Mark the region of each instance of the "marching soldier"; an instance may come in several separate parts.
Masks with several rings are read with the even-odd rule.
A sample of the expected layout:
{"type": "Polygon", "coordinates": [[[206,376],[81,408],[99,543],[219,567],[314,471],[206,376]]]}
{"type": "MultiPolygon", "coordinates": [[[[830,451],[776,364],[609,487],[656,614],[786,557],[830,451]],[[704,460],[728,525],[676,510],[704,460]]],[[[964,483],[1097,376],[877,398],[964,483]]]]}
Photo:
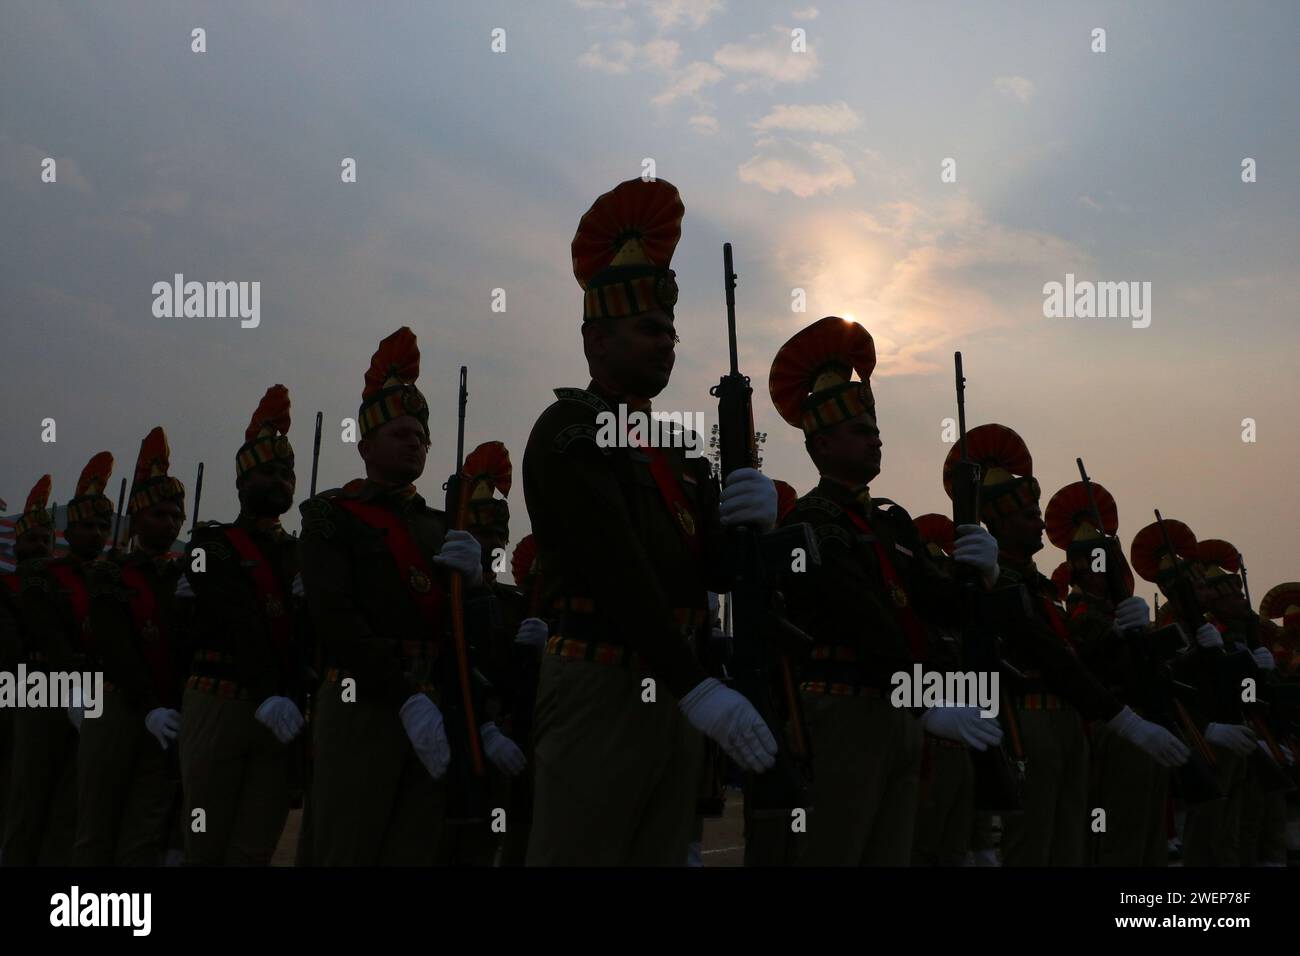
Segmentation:
{"type": "MultiPolygon", "coordinates": [[[[956,584],[936,568],[905,511],[890,500],[870,496],[869,483],[879,475],[882,447],[870,379],[876,361],[873,339],[861,325],[829,316],[800,331],[781,348],[772,365],[768,390],[784,421],[803,430],[807,452],[820,475],[818,486],[798,500],[785,522],[811,524],[821,553],[821,567],[785,576],[789,620],[814,639],[809,660],[803,668],[800,695],[813,757],[812,811],[799,860],[802,865],[907,865],[911,857],[924,732],[983,748],[999,743],[1002,734],[995,721],[981,718],[979,705],[930,708],[923,716],[890,700],[895,674],[911,676],[913,664],[929,660],[930,625],[959,625],[956,584]]],[[[952,559],[977,569],[987,586],[997,577],[996,544],[981,527],[962,526],[952,559]]]]}
{"type": "MultiPolygon", "coordinates": [[[[462,474],[468,486],[467,529],[481,547],[485,588],[478,594],[467,612],[477,620],[471,630],[483,637],[474,657],[488,684],[481,733],[484,749],[494,764],[489,776],[490,807],[505,810],[505,833],[522,824],[510,815],[512,782],[525,772],[527,761],[512,731],[518,680],[513,645],[524,617],[522,592],[499,581],[494,568],[503,565],[509,534],[508,494],[512,483],[512,468],[507,449],[502,442],[486,442],[466,456],[462,474]]],[[[491,819],[462,826],[445,826],[440,862],[464,865],[493,866],[503,841],[498,833],[499,820],[491,819]]]]}
{"type": "Polygon", "coordinates": [[[527,761],[526,771],[514,780],[510,794],[509,824],[503,846],[501,862],[503,866],[521,866],[525,864],[532,825],[534,783],[532,722],[541,662],[550,632],[550,625],[543,615],[544,582],[534,535],[529,534],[518,542],[511,557],[512,576],[523,598],[521,607],[526,615],[519,625],[512,648],[515,680],[510,730],[512,739],[518,740],[527,761]]]}
{"type": "MultiPolygon", "coordinates": [[[[923,741],[919,798],[911,861],[913,866],[962,866],[969,855],[974,816],[974,771],[968,746],[963,740],[952,740],[927,732],[923,741]]],[[[947,515],[932,513],[916,517],[913,521],[917,534],[935,565],[945,574],[951,574],[951,558],[956,542],[955,525],[947,515]]],[[[960,630],[956,627],[935,625],[930,646],[930,666],[939,671],[960,670],[963,659],[960,630]]]]}
{"type": "Polygon", "coordinates": [[[77,835],[72,858],[74,866],[157,865],[160,861],[171,807],[176,796],[175,740],[180,728],[179,710],[185,657],[176,628],[174,595],[181,570],[169,553],[185,517],[185,489],[179,480],[169,475],[170,454],[164,430],[156,426],[141,443],[128,505],[132,551],[116,560],[97,561],[87,569],[91,651],[103,665],[105,694],[100,717],[82,722],[79,753],[77,835]]]}
{"type": "MultiPolygon", "coordinates": [[[[110,533],[113,505],[103,493],[112,472],[113,456],[103,451],[92,458],[81,473],[74,497],[68,502],[66,535],[70,554],[44,563],[25,578],[22,601],[23,617],[31,648],[29,659],[43,658],[44,663],[29,663],[29,668],[48,668],[50,673],[88,674],[87,645],[89,622],[89,595],[86,580],[88,564],[100,558],[110,533]]],[[[12,865],[70,865],[76,825],[78,733],[85,709],[73,700],[66,712],[60,708],[21,711],[17,722],[21,759],[15,770],[15,801],[11,809],[14,837],[6,848],[6,860],[12,865]]]]}
{"type": "Polygon", "coordinates": [[[1300,663],[1300,582],[1288,582],[1274,586],[1266,593],[1261,601],[1259,614],[1262,621],[1271,625],[1272,640],[1269,645],[1274,654],[1278,670],[1286,677],[1295,674],[1300,663]],[[1279,627],[1273,622],[1280,619],[1283,624],[1279,627]]]}
{"type": "Polygon", "coordinates": [[[300,649],[296,647],[292,597],[297,573],[297,541],[283,530],[279,519],[292,505],[296,480],[294,453],[287,436],[290,425],[290,398],[283,384],[269,388],[254,413],[235,458],[239,514],[232,523],[205,522],[197,527],[191,539],[177,596],[191,595],[195,603],[196,646],[184,692],[180,735],[181,772],[186,805],[185,862],[206,865],[269,865],[289,811],[290,745],[304,727],[304,717],[294,699],[301,697],[300,649]],[[200,810],[204,826],[191,822],[200,810]]]}
{"type": "MultiPolygon", "coordinates": [[[[40,668],[44,665],[40,651],[31,646],[21,607],[23,585],[28,573],[53,554],[54,524],[48,506],[52,483],[50,475],[43,475],[29,493],[21,515],[14,523],[16,568],[14,572],[0,575],[0,668],[14,674],[20,661],[30,669],[40,668]]],[[[7,865],[31,865],[36,861],[27,847],[35,838],[38,852],[43,831],[31,834],[32,820],[17,825],[15,817],[24,801],[25,783],[23,765],[44,760],[43,739],[36,739],[44,724],[38,721],[32,727],[34,734],[22,733],[19,728],[29,723],[17,717],[18,709],[0,708],[0,810],[0,829],[4,846],[0,850],[0,863],[7,865]],[[20,744],[20,734],[31,742],[20,744]],[[11,840],[18,847],[10,853],[11,840]],[[16,864],[11,856],[22,860],[16,864]]]]}
{"type": "Polygon", "coordinates": [[[1214,781],[1222,797],[1188,806],[1183,834],[1183,865],[1188,866],[1233,866],[1239,864],[1239,829],[1246,782],[1246,762],[1257,746],[1254,732],[1244,724],[1239,704],[1220,692],[1225,647],[1221,631],[1203,617],[1211,597],[1197,560],[1198,541],[1189,527],[1181,521],[1165,518],[1163,533],[1159,522],[1150,524],[1139,531],[1129,549],[1133,569],[1144,579],[1156,584],[1167,599],[1163,609],[1168,620],[1187,624],[1197,649],[1177,663],[1179,680],[1198,688],[1196,717],[1211,755],[1214,781]],[[1199,607],[1186,606],[1193,599],[1199,607]],[[1179,588],[1180,573],[1185,586],[1179,588]]]}
{"type": "Polygon", "coordinates": [[[326,668],[315,715],[312,793],[313,860],[320,865],[429,865],[434,861],[447,805],[446,775],[453,748],[466,748],[466,740],[447,740],[441,696],[456,657],[447,642],[449,573],[461,573],[472,588],[482,584],[480,547],[468,531],[448,530],[445,514],[428,507],[413,483],[423,474],[429,446],[428,405],[416,385],[420,355],[414,334],[405,326],[382,341],[366,373],[358,419],[366,476],[303,502],[300,562],[307,602],[326,668]]]}
{"type": "MultiPolygon", "coordinates": [[[[1164,728],[1145,720],[1117,700],[1079,661],[1068,619],[1055,601],[1056,586],[1036,569],[1032,557],[1043,548],[1044,523],[1040,506],[1040,488],[1032,473],[1032,457],[1020,436],[1005,426],[987,423],[967,433],[967,454],[982,467],[981,517],[997,541],[1000,565],[998,589],[1023,589],[1021,619],[1002,634],[1003,675],[1020,674],[1010,691],[1024,759],[1023,811],[1003,818],[1002,857],[1005,866],[1082,866],[1085,860],[1085,839],[1090,819],[1087,806],[1088,749],[1083,720],[1100,720],[1117,736],[1148,753],[1164,766],[1179,766],[1188,758],[1189,750],[1164,728]]],[[[1141,598],[1129,598],[1116,608],[1117,620],[1127,627],[1148,621],[1150,614],[1141,598]]],[[[951,493],[951,476],[961,454],[955,445],[944,464],[945,487],[951,493]]]]}
{"type": "MultiPolygon", "coordinates": [[[[1131,669],[1131,654],[1124,641],[1139,639],[1150,617],[1144,600],[1132,597],[1135,582],[1126,561],[1108,546],[1118,528],[1118,508],[1113,496],[1100,483],[1090,482],[1093,500],[1104,527],[1096,527],[1085,484],[1077,481],[1059,490],[1050,500],[1043,520],[1050,542],[1067,553],[1066,569],[1069,592],[1063,600],[1068,611],[1070,638],[1085,665],[1119,701],[1140,707],[1140,692],[1131,669]],[[1120,562],[1126,598],[1115,603],[1107,579],[1119,580],[1099,562],[1120,562]]],[[[1096,834],[1090,860],[1098,865],[1164,867],[1167,862],[1166,811],[1169,772],[1153,757],[1105,727],[1096,727],[1090,742],[1094,796],[1089,805],[1105,809],[1105,828],[1096,834]]]]}
{"type": "Polygon", "coordinates": [[[667,386],[674,363],[676,282],[669,264],[678,241],[684,208],[676,189],[665,181],[632,180],[601,196],[581,220],[572,245],[575,276],[584,291],[582,340],[592,382],[585,388],[562,388],[531,430],[523,465],[526,502],[546,575],[547,598],[560,617],[542,664],[534,721],[535,807],[528,865],[683,865],[692,833],[701,760],[701,732],[713,738],[744,768],[757,773],[774,765],[776,742],[748,700],[707,675],[697,654],[708,635],[707,592],[730,590],[720,572],[721,524],[773,525],[777,500],[771,482],[751,468],[732,474],[720,500],[705,459],[687,457],[682,447],[653,447],[633,434],[609,436],[598,424],[650,411],[650,401],[667,386]]]}

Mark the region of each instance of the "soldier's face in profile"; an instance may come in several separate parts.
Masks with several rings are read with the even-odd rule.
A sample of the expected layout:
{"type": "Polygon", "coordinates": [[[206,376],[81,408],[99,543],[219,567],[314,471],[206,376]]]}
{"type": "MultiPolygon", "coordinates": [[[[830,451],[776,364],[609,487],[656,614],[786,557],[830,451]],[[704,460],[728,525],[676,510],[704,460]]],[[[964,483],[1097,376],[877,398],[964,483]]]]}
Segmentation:
{"type": "Polygon", "coordinates": [[[1004,517],[999,527],[1000,533],[995,535],[1000,545],[1005,547],[1009,544],[1027,557],[1043,549],[1042,535],[1045,527],[1039,502],[1030,502],[1018,510],[1004,517]]]}
{"type": "Polygon", "coordinates": [[[47,530],[35,530],[26,532],[17,538],[14,549],[16,560],[21,561],[50,557],[53,552],[53,535],[47,530]]]}
{"type": "Polygon", "coordinates": [[[291,463],[279,458],[263,463],[245,473],[239,485],[239,496],[242,510],[260,517],[276,517],[283,514],[291,507],[296,484],[295,474],[291,463]]]}
{"type": "Polygon", "coordinates": [[[659,395],[668,384],[675,361],[675,347],[678,341],[673,318],[661,311],[652,311],[629,317],[595,322],[590,335],[588,355],[595,376],[630,396],[649,399],[659,395]]]}
{"type": "Polygon", "coordinates": [[[864,413],[817,433],[813,438],[819,465],[823,472],[855,484],[869,484],[880,472],[882,456],[882,443],[878,426],[873,413],[864,413]]]}
{"type": "Polygon", "coordinates": [[[89,519],[70,523],[65,532],[69,547],[73,555],[82,560],[93,560],[103,551],[110,533],[110,520],[105,516],[96,516],[89,519]]]}
{"type": "Polygon", "coordinates": [[[143,547],[153,553],[165,552],[177,539],[184,517],[183,509],[174,502],[164,501],[138,512],[132,519],[132,531],[143,547]]]}
{"type": "Polygon", "coordinates": [[[358,449],[365,463],[368,477],[389,484],[409,484],[419,478],[424,470],[429,444],[423,427],[417,417],[406,415],[393,420],[371,432],[359,444],[358,449]]]}

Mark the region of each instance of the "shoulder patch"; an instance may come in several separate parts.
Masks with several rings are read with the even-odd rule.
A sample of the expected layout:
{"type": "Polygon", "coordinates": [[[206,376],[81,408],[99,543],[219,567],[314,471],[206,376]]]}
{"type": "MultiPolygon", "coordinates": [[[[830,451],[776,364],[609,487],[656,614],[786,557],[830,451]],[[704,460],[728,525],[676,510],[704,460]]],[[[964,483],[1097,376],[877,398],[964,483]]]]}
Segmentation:
{"type": "Polygon", "coordinates": [[[559,431],[554,438],[552,444],[552,449],[563,454],[573,443],[585,440],[597,447],[597,430],[594,425],[583,423],[576,423],[567,426],[559,431]]]}
{"type": "Polygon", "coordinates": [[[554,389],[554,393],[559,400],[577,402],[597,411],[607,411],[611,410],[607,403],[590,391],[579,388],[562,387],[554,389]]]}
{"type": "Polygon", "coordinates": [[[837,524],[828,523],[814,526],[814,534],[819,546],[832,541],[851,548],[854,544],[854,536],[848,531],[837,524]]]}
{"type": "Polygon", "coordinates": [[[336,530],[335,517],[336,507],[327,499],[319,495],[303,502],[300,506],[300,513],[302,517],[301,533],[303,538],[317,536],[328,539],[333,537],[336,530]]]}
{"type": "Polygon", "coordinates": [[[829,499],[809,494],[796,502],[796,510],[803,512],[824,514],[836,520],[844,514],[842,508],[829,499]]]}

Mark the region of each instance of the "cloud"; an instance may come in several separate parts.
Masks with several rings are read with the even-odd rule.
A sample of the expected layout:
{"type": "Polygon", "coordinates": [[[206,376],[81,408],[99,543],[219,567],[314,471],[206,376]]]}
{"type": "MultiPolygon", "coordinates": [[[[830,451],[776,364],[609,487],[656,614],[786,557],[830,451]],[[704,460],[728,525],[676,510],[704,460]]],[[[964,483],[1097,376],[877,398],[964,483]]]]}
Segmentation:
{"type": "Polygon", "coordinates": [[[690,29],[697,29],[702,26],[723,9],[723,0],[649,0],[648,5],[650,11],[658,23],[661,30],[666,30],[684,22],[690,29]]]}
{"type": "Polygon", "coordinates": [[[988,220],[981,209],[969,200],[956,199],[928,205],[905,201],[891,202],[867,212],[846,208],[832,208],[790,224],[782,233],[775,260],[791,286],[807,289],[809,315],[851,313],[873,333],[880,362],[878,375],[926,373],[944,366],[951,343],[975,332],[1007,327],[1041,311],[1041,274],[1063,272],[1062,263],[1088,260],[1082,250],[1050,234],[1016,229],[988,220]]]}
{"type": "Polygon", "coordinates": [[[770,35],[755,34],[742,43],[729,43],[718,49],[713,58],[716,64],[731,73],[749,77],[749,80],[738,85],[737,90],[742,92],[753,86],[769,87],[783,83],[802,83],[816,77],[820,65],[814,50],[810,48],[798,54],[791,49],[790,30],[777,26],[770,35]]]}
{"type": "Polygon", "coordinates": [[[811,20],[816,19],[819,15],[819,11],[815,6],[793,11],[792,16],[797,20],[811,20]]]}
{"type": "Polygon", "coordinates": [[[846,103],[842,101],[833,104],[817,105],[777,105],[765,116],[752,126],[761,131],[777,130],[806,131],[822,134],[842,133],[856,128],[861,125],[861,117],[846,103]]]}
{"type": "Polygon", "coordinates": [[[624,74],[629,72],[631,64],[637,53],[637,46],[627,41],[618,40],[607,44],[597,43],[592,46],[578,58],[578,63],[585,67],[612,74],[624,74]]]}
{"type": "Polygon", "coordinates": [[[1078,197],[1078,203],[1086,208],[1096,211],[1101,211],[1103,207],[1100,203],[1085,194],[1078,197]]]}
{"type": "Polygon", "coordinates": [[[656,39],[646,43],[641,51],[645,60],[651,65],[664,70],[671,69],[680,51],[680,44],[676,41],[664,39],[656,39]]]}
{"type": "Polygon", "coordinates": [[[764,138],[757,142],[758,153],[738,168],[739,180],[773,193],[788,191],[801,198],[807,198],[854,184],[855,178],[842,150],[830,144],[817,142],[805,144],[786,139],[764,138]]]}
{"type": "Polygon", "coordinates": [[[714,134],[718,132],[719,128],[719,124],[717,118],[712,115],[692,115],[689,120],[690,126],[697,131],[708,134],[714,134]]]}
{"type": "Polygon", "coordinates": [[[82,195],[90,195],[93,191],[89,182],[81,172],[75,159],[68,157],[56,157],[32,144],[13,145],[0,140],[0,181],[27,192],[43,187],[55,189],[62,185],[82,195]],[[53,184],[42,181],[43,168],[42,164],[47,157],[55,159],[56,180],[53,184]]]}
{"type": "Polygon", "coordinates": [[[672,84],[651,101],[656,105],[667,105],[682,96],[693,95],[706,86],[719,82],[724,76],[723,72],[711,64],[697,60],[681,70],[672,84]]]}
{"type": "Polygon", "coordinates": [[[1034,84],[1026,78],[1019,76],[1004,76],[996,79],[994,84],[998,91],[1009,97],[1014,98],[1026,104],[1036,91],[1034,84]]]}

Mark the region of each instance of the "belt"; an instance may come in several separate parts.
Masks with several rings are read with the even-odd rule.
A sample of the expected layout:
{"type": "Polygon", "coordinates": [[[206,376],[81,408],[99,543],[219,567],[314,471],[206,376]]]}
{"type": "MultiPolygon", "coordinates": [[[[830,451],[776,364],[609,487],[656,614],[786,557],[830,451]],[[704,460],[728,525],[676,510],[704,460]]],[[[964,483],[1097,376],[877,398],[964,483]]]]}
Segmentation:
{"type": "MultiPolygon", "coordinates": [[[[355,679],[354,675],[349,671],[335,667],[331,667],[326,670],[324,677],[325,683],[332,683],[336,684],[345,679],[355,679]]],[[[417,683],[417,692],[421,692],[430,694],[434,693],[436,689],[433,684],[426,682],[417,683]]]]}
{"type": "Polygon", "coordinates": [[[1063,709],[1063,699],[1054,694],[1046,693],[1029,693],[1016,698],[1016,705],[1022,710],[1044,710],[1053,711],[1063,709]]]}
{"type": "Polygon", "coordinates": [[[928,733],[925,738],[926,745],[939,749],[952,750],[967,750],[968,746],[965,742],[952,740],[936,736],[928,733]]]}
{"type": "Polygon", "coordinates": [[[807,681],[800,684],[800,690],[811,694],[841,696],[862,697],[870,699],[881,699],[885,694],[879,687],[868,685],[838,682],[816,681],[807,681]]]}
{"type": "Polygon", "coordinates": [[[189,677],[186,683],[186,689],[212,694],[229,699],[245,700],[249,698],[248,690],[235,681],[210,677],[194,674],[189,677]]]}
{"type": "Polygon", "coordinates": [[[810,660],[815,661],[831,661],[849,663],[855,663],[859,661],[859,655],[856,648],[843,645],[814,645],[810,652],[810,660]]]}
{"type": "Polygon", "coordinates": [[[599,663],[628,667],[639,671],[647,669],[642,656],[626,646],[564,637],[558,634],[550,637],[545,648],[547,654],[567,659],[577,659],[599,663]]]}

